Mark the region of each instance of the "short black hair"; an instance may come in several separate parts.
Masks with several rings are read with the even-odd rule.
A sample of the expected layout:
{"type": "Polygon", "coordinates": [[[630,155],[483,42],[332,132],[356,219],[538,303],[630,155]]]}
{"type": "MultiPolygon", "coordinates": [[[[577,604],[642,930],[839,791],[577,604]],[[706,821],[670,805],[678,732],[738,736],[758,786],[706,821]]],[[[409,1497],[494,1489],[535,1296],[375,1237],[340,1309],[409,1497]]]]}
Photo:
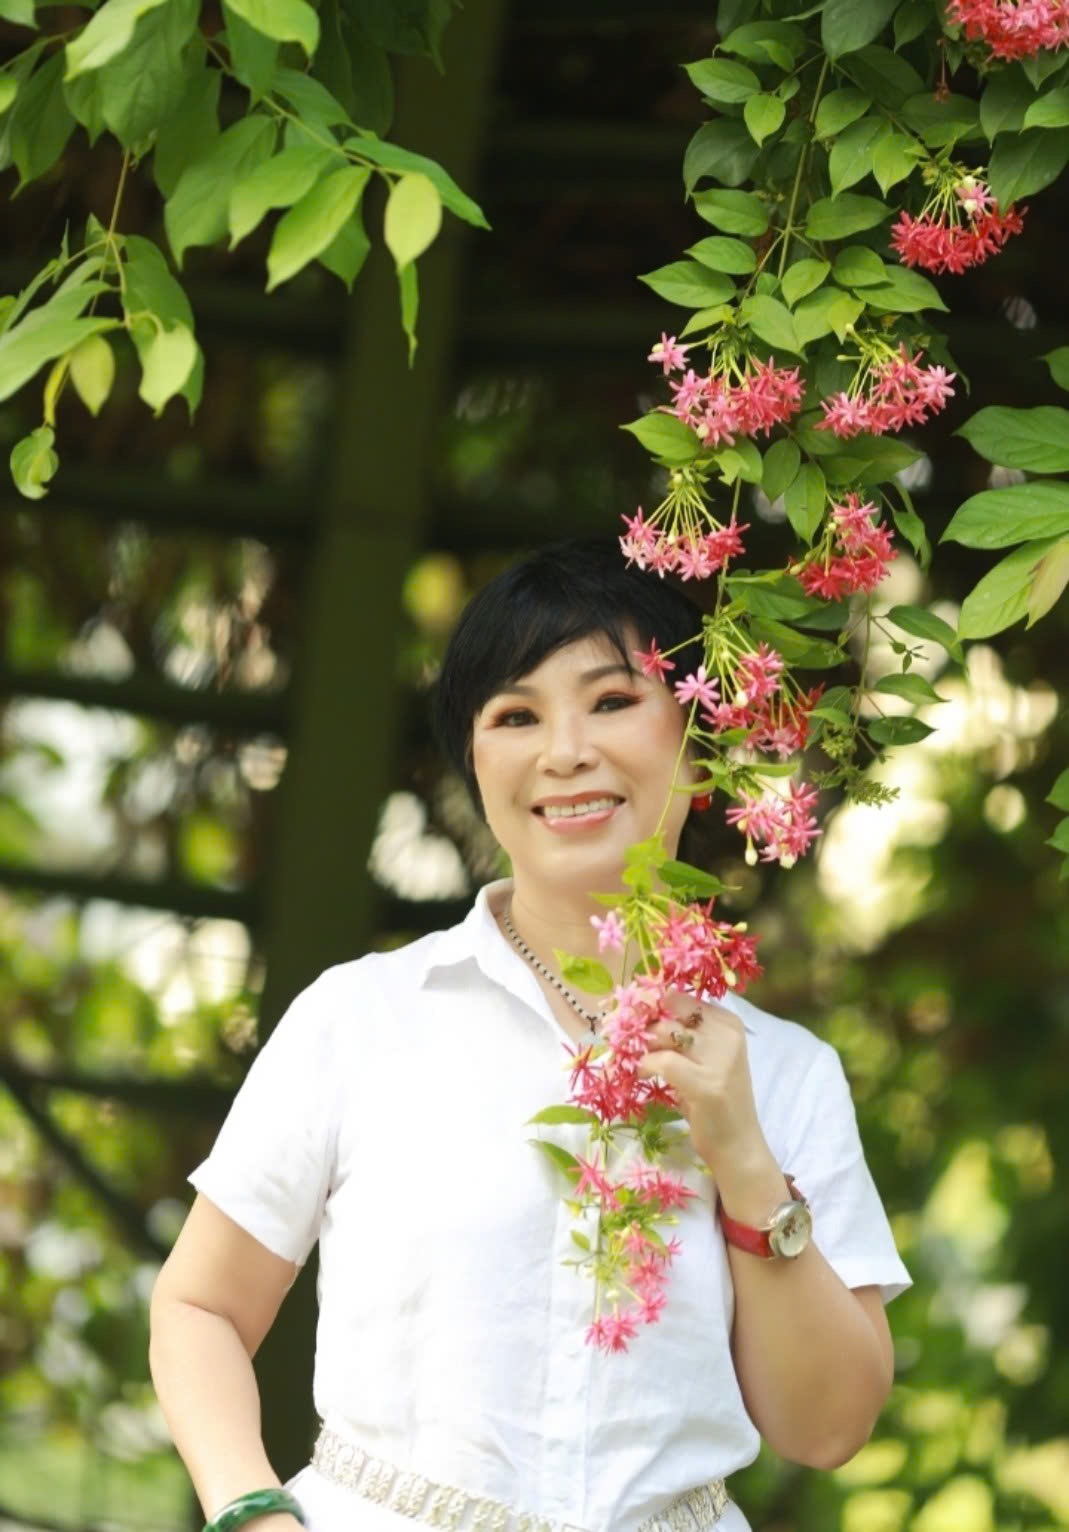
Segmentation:
{"type": "Polygon", "coordinates": [[[678,678],[695,669],[702,659],[702,613],[687,595],[658,575],[627,564],[616,537],[564,539],[535,551],[490,580],[469,602],[450,638],[432,694],[432,725],[442,752],[464,781],[480,814],[482,805],[473,767],[471,746],[474,718],[490,698],[539,666],[546,657],[565,646],[598,633],[606,635],[632,673],[638,672],[629,639],[636,635],[642,648],[655,639],[662,651],[685,645],[673,658],[678,678]]]}

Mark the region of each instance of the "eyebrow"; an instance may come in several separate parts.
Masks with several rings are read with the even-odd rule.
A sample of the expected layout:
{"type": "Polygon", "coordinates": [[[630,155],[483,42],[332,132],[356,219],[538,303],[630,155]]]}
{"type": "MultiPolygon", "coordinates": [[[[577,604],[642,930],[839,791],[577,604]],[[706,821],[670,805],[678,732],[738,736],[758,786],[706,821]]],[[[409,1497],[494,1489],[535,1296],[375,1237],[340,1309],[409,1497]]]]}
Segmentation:
{"type": "MultiPolygon", "coordinates": [[[[579,678],[580,682],[587,684],[611,674],[623,672],[630,678],[634,678],[635,672],[623,663],[616,662],[598,666],[583,672],[579,678]]],[[[517,694],[534,696],[539,692],[537,688],[522,684],[515,684],[504,688],[495,695],[506,695],[517,694]]]]}

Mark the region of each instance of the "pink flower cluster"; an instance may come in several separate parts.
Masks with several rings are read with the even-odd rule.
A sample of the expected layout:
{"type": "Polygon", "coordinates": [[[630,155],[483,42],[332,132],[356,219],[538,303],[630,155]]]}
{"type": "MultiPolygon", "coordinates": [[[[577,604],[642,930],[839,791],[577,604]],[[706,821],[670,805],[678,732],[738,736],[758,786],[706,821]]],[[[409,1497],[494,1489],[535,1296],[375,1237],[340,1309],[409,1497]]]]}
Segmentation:
{"type": "MultiPolygon", "coordinates": [[[[805,746],[808,736],[808,715],[824,690],[822,685],[792,701],[779,687],[784,664],[782,656],[762,641],[756,649],[745,654],[735,664],[734,689],[731,700],[721,699],[719,681],[707,675],[704,665],[675,684],[674,693],[681,705],[696,700],[700,706],[700,721],[715,734],[737,729],[747,730],[744,743],[755,750],[776,754],[782,761],[805,746]]],[[[663,675],[665,668],[676,668],[652,644],[650,652],[636,652],[644,673],[663,675]]]]}
{"type": "MultiPolygon", "coordinates": [[[[690,426],[706,446],[733,445],[737,437],[769,433],[774,425],[790,420],[802,406],[803,391],[798,368],[777,368],[772,358],[766,363],[751,361],[744,370],[736,370],[734,383],[726,372],[714,368],[703,376],[688,367],[683,376],[668,383],[674,402],[660,408],[690,426]]],[[[664,376],[685,367],[687,347],[677,343],[675,338],[664,334],[647,359],[661,363],[664,376]]]]}
{"type": "Polygon", "coordinates": [[[987,185],[974,176],[965,176],[954,186],[952,199],[932,203],[916,218],[904,210],[892,226],[891,243],[903,264],[939,273],[958,273],[982,263],[1002,249],[1008,239],[1023,229],[1023,216],[1013,205],[1001,214],[987,185]]]}
{"type": "Polygon", "coordinates": [[[729,823],[735,824],[747,837],[746,861],[752,865],[758,861],[775,861],[785,868],[792,867],[800,856],[804,855],[813,839],[822,833],[810,811],[818,800],[817,788],[791,781],[786,797],[775,793],[767,793],[759,797],[743,794],[737,807],[730,809],[725,816],[729,823]],[[754,845],[755,841],[762,844],[759,855],[754,845]]]}
{"type": "Polygon", "coordinates": [[[634,563],[641,569],[652,569],[662,576],[667,573],[675,574],[684,581],[706,579],[725,566],[728,560],[744,551],[741,533],[748,530],[749,523],[737,524],[734,518],[726,525],[718,526],[706,533],[688,529],[673,531],[662,525],[656,515],[652,521],[646,521],[643,510],[639,507],[634,517],[622,516],[628,532],[620,538],[620,547],[629,565],[634,563]]]}
{"type": "Polygon", "coordinates": [[[920,365],[921,351],[910,357],[903,344],[897,355],[875,364],[862,374],[865,391],[840,392],[821,402],[824,418],[816,426],[844,439],[866,432],[878,435],[921,424],[932,415],[941,411],[954,392],[954,375],[941,366],[920,365]]]}
{"type": "Polygon", "coordinates": [[[963,27],[967,39],[984,41],[995,57],[1006,60],[1017,60],[1045,50],[1054,51],[1069,44],[1069,5],[1066,0],[948,0],[947,22],[963,27]]]}
{"type": "Polygon", "coordinates": [[[808,563],[791,566],[807,594],[834,601],[854,592],[873,590],[883,578],[890,564],[897,556],[890,529],[879,520],[878,508],[871,502],[861,502],[858,494],[848,494],[842,503],[832,506],[830,518],[831,535],[823,555],[808,563]]]}
{"type": "MultiPolygon", "coordinates": [[[[655,935],[657,971],[640,974],[615,990],[615,1005],[603,1031],[609,1049],[595,1061],[592,1046],[575,1052],[571,1068],[571,1101],[606,1123],[640,1120],[649,1105],[680,1107],[674,1091],[660,1079],[638,1075],[638,1066],[649,1050],[649,1029],[657,1022],[675,1019],[669,996],[677,992],[720,998],[728,987],[742,989],[763,971],[756,958],[756,938],[746,936],[742,927],[713,919],[714,899],[702,904],[673,908],[661,917],[655,935]]],[[[676,1240],[664,1243],[650,1237],[646,1227],[665,1213],[682,1207],[697,1195],[679,1176],[643,1162],[632,1162],[617,1180],[607,1175],[605,1167],[580,1158],[573,1200],[596,1199],[600,1212],[603,1250],[615,1268],[613,1285],[631,1291],[637,1302],[624,1310],[614,1301],[612,1313],[598,1316],[587,1330],[586,1341],[606,1351],[626,1350],[639,1325],[657,1322],[664,1304],[669,1265],[681,1247],[676,1240]]],[[[602,950],[623,940],[623,923],[615,911],[604,917],[592,916],[602,950]]]]}

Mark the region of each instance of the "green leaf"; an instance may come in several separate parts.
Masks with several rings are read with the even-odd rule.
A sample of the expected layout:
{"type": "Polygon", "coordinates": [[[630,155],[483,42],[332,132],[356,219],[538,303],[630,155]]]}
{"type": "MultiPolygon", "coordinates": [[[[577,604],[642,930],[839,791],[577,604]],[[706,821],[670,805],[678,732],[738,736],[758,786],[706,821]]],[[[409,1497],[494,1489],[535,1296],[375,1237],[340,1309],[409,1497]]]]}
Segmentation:
{"type": "Polygon", "coordinates": [[[1003,210],[1016,201],[1043,189],[1057,179],[1069,161],[1069,129],[1051,130],[1032,128],[1018,134],[1005,134],[995,146],[988,165],[988,180],[992,193],[1003,210]]]}
{"type": "Polygon", "coordinates": [[[831,92],[822,98],[818,105],[814,123],[814,130],[817,138],[826,138],[837,134],[866,114],[872,103],[870,97],[854,87],[846,87],[831,92]]]}
{"type": "Polygon", "coordinates": [[[1069,584],[1069,536],[1058,543],[1045,554],[1038,565],[1032,578],[1028,601],[1026,630],[1030,628],[1053,607],[1069,584]]]}
{"type": "Polygon", "coordinates": [[[740,307],[740,318],[756,336],[774,349],[799,354],[801,349],[791,312],[785,305],[771,297],[759,294],[744,300],[740,307]]]}
{"type": "Polygon", "coordinates": [[[982,137],[978,103],[970,97],[953,94],[941,96],[928,92],[922,92],[908,99],[901,108],[902,117],[908,126],[917,132],[926,145],[933,148],[947,147],[959,140],[982,137]]]}
{"type": "MultiPolygon", "coordinates": [[[[309,74],[289,68],[280,68],[276,74],[271,94],[281,97],[306,124],[315,129],[328,129],[338,126],[351,125],[347,111],[326,86],[309,74]]],[[[375,133],[368,136],[371,145],[378,142],[375,133]]],[[[393,167],[403,169],[420,167],[405,165],[393,167]]],[[[363,144],[363,138],[353,140],[353,144],[363,144]]]]}
{"type": "Polygon", "coordinates": [[[725,302],[734,295],[735,285],[730,278],[695,261],[676,261],[649,273],[641,274],[638,278],[660,296],[671,302],[690,308],[698,308],[725,302]]]}
{"type": "Polygon", "coordinates": [[[54,431],[44,424],[16,443],[10,454],[10,468],[13,480],[20,493],[28,499],[40,499],[46,495],[48,482],[53,478],[58,468],[58,457],[54,449],[54,431]]]}
{"type": "Polygon", "coordinates": [[[233,187],[273,152],[277,132],[275,122],[264,115],[254,114],[240,119],[221,134],[205,157],[186,166],[165,206],[164,223],[176,263],[181,267],[185,251],[191,246],[211,244],[222,238],[227,229],[230,197],[233,187]]]}
{"type": "Polygon", "coordinates": [[[759,63],[771,62],[786,70],[792,68],[805,51],[807,45],[804,30],[793,22],[761,20],[744,23],[734,28],[722,37],[719,47],[721,51],[738,55],[759,63]],[[790,60],[787,64],[781,63],[784,55],[790,60]]]}
{"type": "Polygon", "coordinates": [[[87,282],[80,286],[55,295],[45,304],[31,310],[17,323],[12,325],[0,335],[0,401],[11,397],[46,363],[70,351],[89,336],[115,327],[116,320],[102,317],[81,317],[82,311],[94,297],[107,290],[107,283],[87,282]]]}
{"type": "Polygon", "coordinates": [[[927,309],[937,309],[946,311],[947,307],[933,283],[919,272],[899,266],[890,265],[886,268],[883,282],[864,287],[863,296],[868,307],[878,312],[903,313],[920,312],[927,309]]]}
{"type": "Polygon", "coordinates": [[[863,312],[864,305],[861,300],[837,288],[825,287],[803,299],[795,309],[795,324],[800,343],[803,348],[812,340],[833,332],[841,342],[845,340],[849,328],[854,325],[863,312]]]}
{"type": "Polygon", "coordinates": [[[32,28],[36,26],[35,9],[34,0],[0,0],[0,19],[13,24],[32,28]]]}
{"type": "Polygon", "coordinates": [[[1025,112],[1023,125],[1027,128],[1057,128],[1069,126],[1069,86],[1061,86],[1050,91],[1040,97],[1029,106],[1025,112]]]}
{"type": "Polygon", "coordinates": [[[898,605],[887,611],[886,618],[896,627],[912,636],[937,643],[961,664],[965,659],[958,636],[950,625],[927,609],[911,605],[898,605]]]}
{"type": "Polygon", "coordinates": [[[884,46],[872,45],[850,56],[843,68],[854,84],[882,105],[893,110],[899,109],[905,100],[924,91],[926,82],[905,58],[884,46]]]}
{"type": "Polygon", "coordinates": [[[786,438],[775,441],[765,454],[761,482],[764,493],[771,502],[778,499],[797,475],[801,459],[800,450],[793,440],[786,438]]]}
{"type": "Polygon", "coordinates": [[[833,197],[861,180],[873,170],[875,145],[887,131],[887,125],[880,116],[864,116],[836,137],[829,154],[829,174],[833,197]]]}
{"type": "Polygon", "coordinates": [[[1040,406],[1029,409],[1019,409],[1006,406],[992,406],[980,410],[955,433],[965,438],[979,455],[998,465],[1041,473],[1058,472],[1069,469],[1069,410],[1056,406],[1040,406]]]}
{"type": "Polygon", "coordinates": [[[1059,542],[1057,537],[1026,543],[1003,558],[985,575],[963,602],[959,624],[960,636],[970,638],[984,638],[1004,630],[1026,616],[1033,577],[1038,565],[1047,552],[1059,542]]]}
{"type": "Polygon", "coordinates": [[[782,278],[781,289],[788,304],[793,307],[801,299],[820,287],[831,269],[830,264],[824,260],[806,258],[794,262],[787,270],[782,278]]]}
{"type": "Polygon", "coordinates": [[[743,112],[744,122],[754,142],[760,144],[782,126],[786,111],[784,101],[776,95],[760,93],[750,96],[746,101],[743,112]]]}
{"type": "Polygon", "coordinates": [[[370,243],[358,210],[339,231],[334,240],[318,255],[317,260],[341,280],[349,291],[365,261],[370,248],[370,243]]]}
{"type": "Polygon", "coordinates": [[[175,109],[158,130],[153,157],[153,176],[160,191],[167,197],[172,193],[186,165],[205,159],[219,137],[218,106],[222,75],[218,69],[204,68],[194,71],[188,80],[182,97],[175,109]]]}
{"type": "Polygon", "coordinates": [[[689,195],[700,178],[711,177],[726,187],[737,187],[748,178],[760,152],[743,121],[729,118],[717,118],[698,129],[688,144],[683,163],[683,180],[689,195]]]}
{"type": "Polygon", "coordinates": [[[268,292],[289,279],[328,248],[357,207],[370,173],[361,167],[346,166],[330,174],[313,186],[282,218],[276,227],[268,255],[268,292]]]}
{"type": "Polygon", "coordinates": [[[797,535],[808,544],[812,543],[814,535],[824,519],[826,504],[826,483],[823,471],[815,464],[809,463],[804,465],[784,493],[784,505],[789,522],[797,535]]]}
{"type": "Polygon", "coordinates": [[[608,969],[600,962],[591,958],[572,955],[554,946],[553,951],[562,976],[566,983],[584,992],[601,995],[612,993],[614,982],[608,969]]]}
{"type": "MultiPolygon", "coordinates": [[[[1048,844],[1060,851],[1069,853],[1069,818],[1064,818],[1056,826],[1053,835],[1043,843],[1048,844]]],[[[1069,864],[1068,860],[1064,865],[1060,877],[1063,879],[1069,876],[1065,869],[1069,864]]]]}
{"type": "Polygon", "coordinates": [[[100,334],[89,336],[73,349],[69,359],[69,376],[77,394],[91,414],[96,417],[109,396],[115,375],[115,361],[111,346],[104,336],[100,334]]]}
{"type": "Polygon", "coordinates": [[[85,128],[91,147],[108,127],[104,117],[104,93],[102,86],[104,71],[95,71],[63,83],[63,95],[68,109],[76,121],[85,128]]]}
{"type": "Polygon", "coordinates": [[[692,314],[679,332],[680,339],[718,328],[734,319],[734,312],[730,304],[720,304],[712,307],[701,309],[692,314]]]}
{"type": "Polygon", "coordinates": [[[1069,390],[1069,346],[1063,346],[1045,354],[1040,358],[1048,364],[1053,381],[1062,389],[1069,390]]]}
{"type": "Polygon", "coordinates": [[[741,436],[737,438],[734,446],[722,448],[715,455],[715,461],[725,483],[733,485],[738,478],[750,483],[760,483],[762,476],[762,462],[760,453],[754,442],[741,436]]]}
{"type": "Polygon", "coordinates": [[[952,518],[939,541],[955,541],[967,547],[990,549],[1011,546],[1022,542],[1069,533],[1069,484],[1051,480],[1034,480],[1027,483],[996,490],[984,491],[966,500],[952,518]]]}
{"type": "Polygon", "coordinates": [[[280,47],[277,41],[254,28],[226,4],[224,0],[223,11],[226,21],[225,40],[229,51],[231,67],[237,79],[249,92],[251,105],[259,102],[275,83],[280,47]]]}
{"type": "Polygon", "coordinates": [[[784,623],[762,618],[752,617],[750,623],[751,635],[756,640],[765,642],[779,651],[789,665],[810,669],[829,669],[842,663],[848,657],[838,645],[797,631],[784,623]]]}
{"type": "Polygon", "coordinates": [[[404,175],[392,185],[387,202],[384,221],[384,238],[398,269],[417,259],[432,243],[440,229],[442,218],[442,202],[436,187],[426,175],[417,172],[404,175]]]}
{"type": "Polygon", "coordinates": [[[761,83],[757,75],[744,65],[729,59],[719,58],[709,58],[685,65],[685,69],[695,87],[708,99],[719,103],[740,104],[761,91],[761,83]]]}
{"type": "Polygon", "coordinates": [[[950,700],[939,695],[930,682],[916,672],[909,672],[886,675],[877,680],[874,690],[879,693],[895,695],[917,704],[932,702],[942,703],[950,700]]]}
{"type": "Polygon", "coordinates": [[[727,891],[728,886],[712,874],[681,861],[670,859],[660,864],[658,871],[660,878],[669,889],[688,898],[705,900],[716,897],[727,891]]]}
{"type": "Polygon", "coordinates": [[[286,149],[256,166],[249,176],[234,186],[231,192],[229,207],[230,249],[257,227],[270,210],[292,206],[312,187],[329,164],[338,162],[339,156],[327,148],[310,145],[297,145],[286,149]]]}
{"type": "Polygon", "coordinates": [[[848,192],[835,197],[818,199],[810,207],[805,231],[808,237],[815,240],[834,240],[874,227],[889,216],[890,210],[884,203],[870,197],[848,192]]]}
{"type": "Polygon", "coordinates": [[[872,162],[872,171],[884,197],[892,187],[910,176],[923,155],[915,140],[904,134],[892,130],[887,132],[874,146],[872,162]]]}
{"type": "Polygon", "coordinates": [[[592,1110],[569,1104],[557,1104],[544,1108],[525,1121],[527,1125],[536,1124],[554,1125],[565,1124],[590,1124],[600,1120],[592,1110]]]}
{"type": "Polygon", "coordinates": [[[490,228],[479,206],[461,190],[443,168],[433,160],[380,139],[373,133],[362,133],[345,141],[345,147],[372,165],[401,172],[421,172],[429,178],[438,190],[444,207],[469,224],[484,228],[490,228]]]}
{"type": "MultiPolygon", "coordinates": [[[[922,569],[926,570],[930,567],[932,551],[925,524],[910,504],[900,507],[891,507],[891,513],[896,529],[907,540],[917,557],[922,569]]],[[[882,470],[875,482],[882,482],[885,476],[882,470]]],[[[905,495],[905,491],[900,489],[899,493],[905,495]]]]}
{"type": "Polygon", "coordinates": [[[868,726],[868,732],[871,738],[880,744],[895,746],[917,743],[934,732],[932,727],[913,717],[898,716],[874,719],[868,726]]]}
{"type": "Polygon", "coordinates": [[[63,87],[63,54],[55,54],[36,69],[20,89],[7,119],[7,129],[11,159],[19,171],[21,186],[43,175],[59,158],[76,123],[66,104],[63,87]]]}
{"type": "Polygon", "coordinates": [[[695,193],[692,200],[695,210],[705,221],[727,233],[755,237],[763,235],[768,229],[769,217],[766,205],[754,194],[740,191],[716,189],[695,193]]]}
{"type": "Polygon", "coordinates": [[[187,77],[183,53],[196,25],[199,6],[198,0],[168,0],[167,4],[141,17],[130,42],[120,55],[95,72],[99,85],[101,110],[104,121],[125,148],[139,146],[178,108],[186,89],[187,77]]]}
{"type": "Polygon", "coordinates": [[[671,466],[682,466],[694,460],[702,451],[702,445],[695,433],[679,419],[662,411],[654,410],[644,416],[620,427],[635,436],[644,448],[661,461],[671,466]]]}
{"type": "Polygon", "coordinates": [[[720,236],[708,236],[689,248],[686,253],[707,267],[719,272],[743,275],[753,272],[756,268],[756,256],[751,246],[737,239],[720,236]]]}
{"type": "Polygon", "coordinates": [[[198,356],[198,346],[190,329],[180,322],[169,328],[158,328],[140,353],[142,376],[138,394],[158,416],[169,400],[181,392],[188,383],[198,356]]]}
{"type": "Polygon", "coordinates": [[[20,82],[17,76],[9,71],[5,71],[0,74],[0,114],[7,111],[16,97],[20,82]]]}
{"type": "MultiPolygon", "coordinates": [[[[170,328],[180,324],[192,332],[194,325],[192,310],[184,290],[174,277],[161,250],[151,241],[140,236],[127,235],[123,247],[125,280],[123,303],[132,340],[143,368],[146,354],[160,325],[170,328]]],[[[186,400],[191,416],[199,401],[203,379],[203,359],[199,351],[191,374],[180,392],[186,400]]]]}
{"type": "Polygon", "coordinates": [[[414,262],[397,270],[397,275],[402,328],[408,340],[408,364],[412,366],[417,345],[416,326],[419,304],[419,293],[417,268],[414,262]]]}
{"type": "Polygon", "coordinates": [[[985,135],[992,143],[999,133],[1019,130],[1023,127],[1026,114],[1037,94],[1018,65],[1008,65],[990,75],[980,101],[980,121],[985,135]]]}
{"type": "Polygon", "coordinates": [[[315,10],[304,0],[226,0],[227,8],[237,14],[255,30],[281,43],[292,42],[299,44],[309,58],[315,53],[319,40],[319,22],[315,10]]]}
{"type": "Polygon", "coordinates": [[[922,0],[906,0],[899,7],[894,16],[894,45],[896,50],[900,50],[927,30],[931,21],[931,12],[929,6],[922,0]]]}
{"type": "Polygon", "coordinates": [[[888,23],[900,0],[864,0],[863,4],[855,0],[825,0],[821,13],[821,38],[824,50],[832,60],[870,45],[888,23]]]}
{"type": "Polygon", "coordinates": [[[888,273],[892,268],[885,264],[875,252],[863,246],[849,246],[837,253],[832,270],[833,279],[842,286],[852,288],[868,288],[888,281],[888,273]]]}
{"type": "Polygon", "coordinates": [[[559,1145],[546,1140],[532,1138],[527,1141],[541,1150],[556,1168],[564,1173],[574,1183],[578,1178],[580,1168],[576,1157],[559,1145]]]}
{"type": "Polygon", "coordinates": [[[104,0],[81,31],[66,46],[66,79],[72,79],[82,73],[99,68],[118,55],[129,45],[138,21],[144,14],[168,2],[168,0],[104,0]]]}
{"type": "Polygon", "coordinates": [[[1063,811],[1069,812],[1069,767],[1060,773],[1053,786],[1051,792],[1045,797],[1044,801],[1063,811]]]}

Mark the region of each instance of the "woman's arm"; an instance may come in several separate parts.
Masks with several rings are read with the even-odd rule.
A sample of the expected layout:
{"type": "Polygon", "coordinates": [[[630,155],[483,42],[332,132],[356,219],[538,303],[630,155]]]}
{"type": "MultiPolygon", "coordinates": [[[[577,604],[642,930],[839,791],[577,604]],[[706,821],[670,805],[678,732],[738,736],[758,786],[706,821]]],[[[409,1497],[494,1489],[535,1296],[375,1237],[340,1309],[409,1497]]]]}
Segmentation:
{"type": "MultiPolygon", "coordinates": [[[[747,1410],[764,1439],[780,1455],[814,1468],[829,1469],[846,1462],[866,1443],[887,1397],[893,1378],[893,1346],[878,1287],[847,1288],[813,1242],[796,1258],[767,1259],[727,1246],[735,1294],[735,1317],[732,1338],[733,1356],[747,1410]]],[[[736,1220],[760,1227],[788,1194],[782,1171],[771,1155],[744,1169],[721,1167],[719,1190],[722,1206],[736,1220]]]]}
{"type": "MultiPolygon", "coordinates": [[[[298,1267],[267,1249],[202,1195],[198,1195],[176,1242],[155,1283],[150,1306],[150,1367],[156,1393],[177,1449],[189,1473],[206,1518],[211,1519],[230,1501],[246,1492],[281,1484],[266,1456],[261,1435],[260,1397],[251,1361],[270,1328],[298,1267]]],[[[255,1519],[256,1532],[296,1532],[299,1523],[289,1514],[277,1513],[255,1519]]]]}

